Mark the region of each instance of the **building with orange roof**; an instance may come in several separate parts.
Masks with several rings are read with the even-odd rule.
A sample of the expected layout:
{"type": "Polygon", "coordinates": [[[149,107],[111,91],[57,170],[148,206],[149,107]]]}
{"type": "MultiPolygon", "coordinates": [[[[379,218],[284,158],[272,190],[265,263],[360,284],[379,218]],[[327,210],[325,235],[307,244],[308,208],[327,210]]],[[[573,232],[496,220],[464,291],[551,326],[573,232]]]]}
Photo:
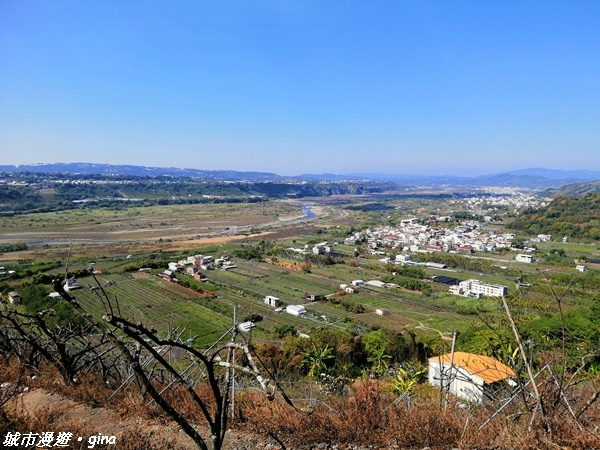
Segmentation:
{"type": "Polygon", "coordinates": [[[478,403],[483,403],[490,398],[494,398],[499,391],[513,384],[512,378],[516,376],[514,370],[494,358],[463,352],[454,352],[452,359],[450,353],[430,358],[429,363],[428,379],[430,384],[441,388],[458,397],[478,403]]]}

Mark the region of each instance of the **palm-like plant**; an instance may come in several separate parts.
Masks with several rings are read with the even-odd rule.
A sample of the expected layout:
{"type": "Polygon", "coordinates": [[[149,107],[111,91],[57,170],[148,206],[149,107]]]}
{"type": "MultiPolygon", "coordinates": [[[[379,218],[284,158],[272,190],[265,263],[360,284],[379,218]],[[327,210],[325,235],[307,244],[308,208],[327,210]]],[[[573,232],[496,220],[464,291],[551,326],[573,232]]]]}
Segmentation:
{"type": "Polygon", "coordinates": [[[386,371],[389,365],[388,361],[392,357],[386,353],[386,348],[382,347],[381,348],[375,349],[371,355],[366,359],[371,365],[371,370],[374,374],[381,375],[386,371]]]}
{"type": "Polygon", "coordinates": [[[423,368],[414,370],[408,370],[399,366],[398,370],[398,374],[392,383],[393,390],[396,394],[401,395],[410,392],[418,382],[423,375],[427,372],[427,368],[423,368]]]}
{"type": "Polygon", "coordinates": [[[333,351],[333,347],[328,347],[318,348],[313,342],[312,347],[309,351],[301,353],[303,357],[302,364],[303,366],[308,367],[308,376],[313,377],[319,374],[326,369],[326,361],[334,358],[333,351]]]}

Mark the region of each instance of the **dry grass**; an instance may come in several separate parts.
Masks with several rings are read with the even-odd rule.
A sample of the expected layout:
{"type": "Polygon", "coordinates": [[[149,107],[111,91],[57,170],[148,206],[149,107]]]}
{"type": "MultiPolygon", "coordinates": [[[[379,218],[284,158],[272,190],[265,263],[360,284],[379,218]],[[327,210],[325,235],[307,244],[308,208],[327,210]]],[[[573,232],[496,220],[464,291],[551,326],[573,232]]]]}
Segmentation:
{"type": "Polygon", "coordinates": [[[597,409],[582,429],[559,408],[550,414],[545,421],[538,416],[530,431],[528,427],[531,415],[514,406],[493,420],[480,431],[479,427],[495,412],[492,408],[467,409],[455,402],[442,409],[437,398],[429,396],[415,397],[411,406],[404,403],[392,405],[394,399],[384,392],[376,382],[366,381],[355,386],[353,396],[329,402],[327,406],[319,405],[309,414],[295,410],[281,401],[270,402],[263,397],[252,394],[243,396],[241,409],[244,420],[239,426],[281,442],[288,448],[312,448],[317,443],[368,446],[376,448],[431,449],[557,449],[600,448],[600,437],[595,431],[597,409]]]}
{"type": "MultiPolygon", "coordinates": [[[[231,423],[232,430],[226,440],[226,449],[251,449],[258,445],[292,449],[340,447],[423,449],[588,449],[600,448],[600,409],[594,404],[579,417],[580,425],[575,421],[562,401],[556,402],[544,418],[537,413],[529,430],[531,415],[520,402],[515,402],[481,429],[481,425],[496,411],[491,407],[467,408],[453,401],[443,408],[438,393],[431,388],[417,390],[410,403],[394,403],[395,397],[380,382],[369,380],[355,383],[348,397],[328,397],[309,410],[294,409],[279,398],[270,401],[265,395],[250,391],[236,395],[236,420],[231,423]]],[[[50,367],[44,367],[34,380],[11,359],[0,364],[0,377],[20,387],[12,399],[4,405],[0,423],[0,432],[3,436],[7,431],[70,431],[85,438],[97,432],[118,437],[119,449],[180,449],[195,448],[194,444],[157,407],[141,396],[135,385],[118,393],[110,403],[105,400],[116,390],[91,376],[68,388],[60,380],[60,376],[50,367]]],[[[201,430],[206,428],[198,409],[181,389],[170,389],[167,397],[189,418],[197,422],[201,430]]],[[[589,380],[569,392],[570,406],[578,412],[595,393],[595,380],[589,380]]],[[[549,379],[540,381],[540,388],[548,404],[556,397],[555,384],[549,379]]],[[[201,385],[197,390],[203,399],[211,394],[201,385]]]]}

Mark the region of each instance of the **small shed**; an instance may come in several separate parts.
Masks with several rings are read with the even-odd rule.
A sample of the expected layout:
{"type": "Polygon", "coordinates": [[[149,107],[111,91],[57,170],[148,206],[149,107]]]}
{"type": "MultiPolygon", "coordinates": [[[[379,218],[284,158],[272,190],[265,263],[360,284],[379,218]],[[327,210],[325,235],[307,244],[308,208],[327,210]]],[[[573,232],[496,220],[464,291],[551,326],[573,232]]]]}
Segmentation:
{"type": "Polygon", "coordinates": [[[82,288],[81,287],[78,283],[76,279],[73,277],[69,279],[68,279],[64,287],[66,291],[70,291],[78,289],[82,288]]]}
{"type": "Polygon", "coordinates": [[[348,285],[344,290],[345,293],[352,294],[356,293],[358,291],[356,287],[357,286],[352,285],[348,285]]]}
{"type": "Polygon", "coordinates": [[[276,308],[280,306],[281,300],[277,297],[269,295],[268,295],[264,297],[264,303],[268,305],[276,308]]]}
{"type": "Polygon", "coordinates": [[[17,292],[16,291],[12,291],[8,293],[9,304],[10,303],[14,305],[19,305],[22,303],[22,299],[21,295],[17,292]]]}
{"type": "Polygon", "coordinates": [[[515,258],[516,263],[517,262],[528,263],[532,263],[533,261],[533,256],[528,254],[517,254],[515,258]]]}
{"type": "Polygon", "coordinates": [[[494,393],[510,385],[511,379],[516,375],[514,370],[494,358],[463,352],[454,352],[453,357],[449,354],[429,358],[428,380],[430,384],[447,390],[458,397],[477,403],[484,403],[486,399],[493,398],[494,393]]]}
{"type": "Polygon", "coordinates": [[[193,276],[196,281],[207,281],[207,276],[203,273],[199,271],[195,273],[194,276],[193,276]]]}
{"type": "Polygon", "coordinates": [[[307,313],[307,310],[301,305],[288,305],[286,308],[286,312],[290,314],[298,317],[303,315],[307,313]]]}
{"type": "Polygon", "coordinates": [[[426,265],[426,267],[434,269],[441,269],[439,270],[447,269],[447,265],[445,264],[432,262],[428,262],[424,265],[426,265]]]}
{"type": "Polygon", "coordinates": [[[174,272],[178,271],[182,269],[182,265],[178,262],[169,262],[168,265],[168,270],[174,272]]]}
{"type": "Polygon", "coordinates": [[[376,314],[380,316],[385,316],[390,314],[390,311],[388,309],[384,308],[380,308],[376,310],[376,314]]]}

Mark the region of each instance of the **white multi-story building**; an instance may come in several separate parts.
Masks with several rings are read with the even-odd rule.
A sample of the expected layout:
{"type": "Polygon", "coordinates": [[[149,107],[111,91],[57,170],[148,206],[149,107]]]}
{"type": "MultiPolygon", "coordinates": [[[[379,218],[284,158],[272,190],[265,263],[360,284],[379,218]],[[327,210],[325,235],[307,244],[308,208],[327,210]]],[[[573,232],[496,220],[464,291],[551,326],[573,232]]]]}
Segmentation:
{"type": "Polygon", "coordinates": [[[507,286],[484,283],[479,280],[473,279],[469,279],[460,282],[457,286],[452,286],[448,289],[450,293],[467,297],[473,297],[478,298],[482,296],[493,297],[501,297],[507,294],[507,286]]]}
{"type": "Polygon", "coordinates": [[[515,262],[531,263],[533,262],[533,256],[529,254],[517,254],[515,258],[515,262]]]}
{"type": "Polygon", "coordinates": [[[395,261],[397,263],[404,264],[410,261],[411,259],[410,255],[406,254],[398,254],[397,256],[396,254],[395,261]]]}

